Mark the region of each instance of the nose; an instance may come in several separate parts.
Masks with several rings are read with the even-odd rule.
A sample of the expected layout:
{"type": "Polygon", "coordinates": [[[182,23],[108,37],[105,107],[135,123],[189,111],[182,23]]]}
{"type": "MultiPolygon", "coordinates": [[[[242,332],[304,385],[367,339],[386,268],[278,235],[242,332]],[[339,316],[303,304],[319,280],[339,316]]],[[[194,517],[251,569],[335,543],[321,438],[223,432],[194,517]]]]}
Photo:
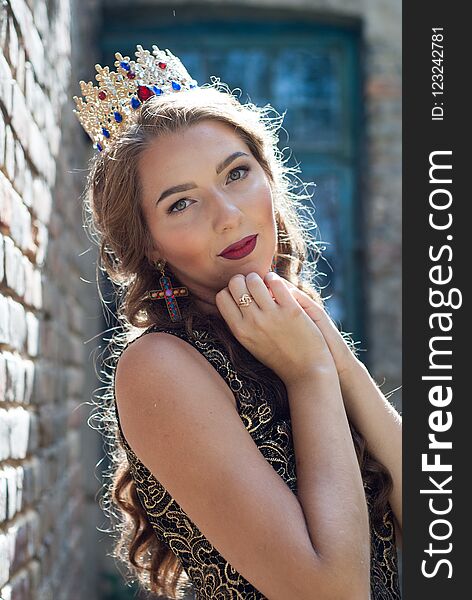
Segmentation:
{"type": "Polygon", "coordinates": [[[243,215],[237,198],[235,198],[221,192],[216,191],[213,195],[213,202],[211,203],[213,216],[213,222],[215,231],[223,231],[227,229],[239,229],[242,221],[243,215]]]}

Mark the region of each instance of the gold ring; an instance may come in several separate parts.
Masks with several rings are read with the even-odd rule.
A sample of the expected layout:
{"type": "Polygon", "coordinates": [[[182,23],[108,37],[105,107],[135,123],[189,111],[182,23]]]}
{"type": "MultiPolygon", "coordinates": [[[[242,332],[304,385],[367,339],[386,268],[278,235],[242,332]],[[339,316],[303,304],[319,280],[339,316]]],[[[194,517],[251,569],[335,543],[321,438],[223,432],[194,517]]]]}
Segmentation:
{"type": "Polygon", "coordinates": [[[245,293],[239,298],[238,305],[241,306],[248,306],[252,301],[253,303],[253,297],[249,294],[245,293]]]}

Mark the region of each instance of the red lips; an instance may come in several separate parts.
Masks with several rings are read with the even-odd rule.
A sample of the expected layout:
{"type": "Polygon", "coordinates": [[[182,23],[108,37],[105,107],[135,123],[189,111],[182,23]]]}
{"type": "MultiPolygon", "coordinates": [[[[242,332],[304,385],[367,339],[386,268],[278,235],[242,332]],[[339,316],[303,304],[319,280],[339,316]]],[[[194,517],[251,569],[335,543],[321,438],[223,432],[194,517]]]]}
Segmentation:
{"type": "Polygon", "coordinates": [[[220,256],[230,253],[241,248],[254,238],[255,238],[257,234],[252,234],[225,248],[219,255],[220,256]]]}

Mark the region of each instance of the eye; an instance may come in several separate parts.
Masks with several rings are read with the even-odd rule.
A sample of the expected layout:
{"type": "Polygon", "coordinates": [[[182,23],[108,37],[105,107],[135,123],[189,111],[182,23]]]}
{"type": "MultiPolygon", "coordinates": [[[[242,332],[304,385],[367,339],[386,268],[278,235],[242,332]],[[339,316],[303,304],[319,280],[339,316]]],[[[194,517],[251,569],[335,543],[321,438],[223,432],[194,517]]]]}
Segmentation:
{"type": "Polygon", "coordinates": [[[230,171],[229,176],[231,181],[237,181],[237,180],[245,178],[250,169],[250,167],[246,165],[241,165],[243,166],[237,167],[235,168],[230,171]],[[246,174],[245,175],[234,179],[231,177],[234,173],[240,172],[238,171],[242,171],[246,174]]]}
{"type": "MultiPolygon", "coordinates": [[[[243,179],[247,177],[247,173],[250,171],[250,167],[247,165],[243,165],[235,168],[230,171],[229,176],[230,181],[237,181],[243,179]],[[242,170],[245,174],[242,176],[236,178],[232,178],[233,173],[236,173],[242,170]]],[[[189,198],[182,198],[170,205],[166,212],[169,214],[173,214],[180,213],[184,212],[187,207],[185,206],[180,210],[172,210],[182,202],[191,201],[189,198]]]]}
{"type": "Polygon", "coordinates": [[[182,212],[184,211],[186,207],[185,206],[182,210],[178,210],[174,211],[173,208],[180,204],[181,202],[190,201],[190,199],[186,198],[182,198],[180,199],[168,207],[167,213],[175,213],[182,212]]]}

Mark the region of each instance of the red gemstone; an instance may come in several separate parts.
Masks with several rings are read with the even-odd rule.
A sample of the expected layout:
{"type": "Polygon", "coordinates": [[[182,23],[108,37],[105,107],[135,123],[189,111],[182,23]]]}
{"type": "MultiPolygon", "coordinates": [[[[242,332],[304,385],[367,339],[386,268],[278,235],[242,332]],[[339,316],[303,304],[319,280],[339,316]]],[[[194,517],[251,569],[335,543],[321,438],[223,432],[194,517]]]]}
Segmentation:
{"type": "Polygon", "coordinates": [[[149,88],[149,87],[140,85],[138,88],[137,94],[140,100],[143,102],[147,100],[152,96],[155,95],[154,91],[149,88]]]}
{"type": "Polygon", "coordinates": [[[165,69],[167,65],[167,63],[161,62],[159,62],[158,65],[161,69],[165,69]]]}
{"type": "Polygon", "coordinates": [[[126,73],[127,78],[130,79],[134,79],[136,76],[134,72],[130,71],[126,73]]]}
{"type": "Polygon", "coordinates": [[[98,94],[99,99],[101,100],[105,100],[107,96],[105,92],[104,91],[100,91],[98,94]]]}

